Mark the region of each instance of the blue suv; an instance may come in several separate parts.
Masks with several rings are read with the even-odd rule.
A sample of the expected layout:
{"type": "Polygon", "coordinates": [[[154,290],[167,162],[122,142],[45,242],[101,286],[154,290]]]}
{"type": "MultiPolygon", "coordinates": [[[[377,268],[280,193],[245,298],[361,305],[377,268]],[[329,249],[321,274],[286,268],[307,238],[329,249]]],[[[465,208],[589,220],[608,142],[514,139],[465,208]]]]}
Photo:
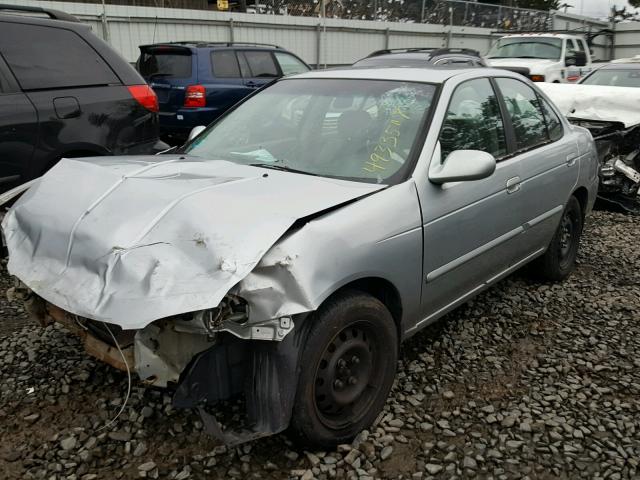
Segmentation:
{"type": "Polygon", "coordinates": [[[160,112],[160,129],[162,137],[172,143],[179,143],[185,140],[193,127],[209,124],[237,102],[274,79],[284,76],[309,71],[310,67],[297,56],[275,45],[246,43],[220,43],[186,41],[139,46],[141,53],[137,63],[138,70],[158,96],[160,112]]]}

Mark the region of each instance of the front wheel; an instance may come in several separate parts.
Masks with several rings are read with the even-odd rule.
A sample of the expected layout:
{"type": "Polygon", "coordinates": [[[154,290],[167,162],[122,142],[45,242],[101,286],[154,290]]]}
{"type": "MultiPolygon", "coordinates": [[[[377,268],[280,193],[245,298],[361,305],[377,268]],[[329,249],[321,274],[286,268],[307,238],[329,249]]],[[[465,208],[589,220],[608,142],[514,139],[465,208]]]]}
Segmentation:
{"type": "Polygon", "coordinates": [[[369,295],[353,291],[330,300],[310,319],[313,323],[303,348],[301,363],[302,369],[299,379],[291,423],[291,432],[304,443],[320,447],[328,447],[349,441],[358,433],[371,425],[383,407],[394,380],[397,358],[397,332],[393,318],[385,306],[377,299],[369,295]]]}
{"type": "Polygon", "coordinates": [[[583,219],[581,206],[576,198],[572,195],[564,211],[559,225],[545,254],[536,260],[533,266],[536,274],[546,280],[555,281],[561,281],[568,277],[574,268],[578,251],[579,243],[583,227],[583,219]]]}

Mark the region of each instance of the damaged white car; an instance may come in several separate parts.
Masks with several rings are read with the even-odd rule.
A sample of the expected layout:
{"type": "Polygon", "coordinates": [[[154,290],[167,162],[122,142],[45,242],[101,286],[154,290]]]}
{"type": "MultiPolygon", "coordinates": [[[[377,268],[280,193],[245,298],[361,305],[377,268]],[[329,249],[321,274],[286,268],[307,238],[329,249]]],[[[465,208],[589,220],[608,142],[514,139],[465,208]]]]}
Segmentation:
{"type": "Polygon", "coordinates": [[[604,66],[585,79],[584,83],[576,85],[541,84],[540,88],[550,97],[572,124],[587,128],[592,133],[597,147],[600,166],[600,184],[598,196],[602,201],[634,214],[640,214],[640,90],[639,85],[640,69],[637,64],[625,64],[620,63],[604,66]],[[595,82],[612,83],[619,81],[622,85],[624,80],[628,86],[623,87],[596,84],[595,82]]]}
{"type": "Polygon", "coordinates": [[[57,320],[82,337],[86,351],[118,368],[134,370],[145,384],[162,387],[175,385],[174,405],[199,409],[208,430],[227,443],[236,443],[290,429],[306,442],[322,446],[345,442],[372,423],[382,408],[393,383],[400,342],[515,270],[535,259],[536,272],[548,279],[563,280],[573,269],[584,219],[595,201],[598,179],[595,147],[587,130],[570,125],[533,84],[514,73],[493,69],[385,68],[313,72],[283,79],[242,102],[177,152],[158,156],[62,160],[17,200],[2,223],[9,252],[9,271],[19,279],[30,312],[44,325],[57,320]],[[243,425],[230,427],[210,412],[212,403],[243,396],[247,414],[243,425]]]}

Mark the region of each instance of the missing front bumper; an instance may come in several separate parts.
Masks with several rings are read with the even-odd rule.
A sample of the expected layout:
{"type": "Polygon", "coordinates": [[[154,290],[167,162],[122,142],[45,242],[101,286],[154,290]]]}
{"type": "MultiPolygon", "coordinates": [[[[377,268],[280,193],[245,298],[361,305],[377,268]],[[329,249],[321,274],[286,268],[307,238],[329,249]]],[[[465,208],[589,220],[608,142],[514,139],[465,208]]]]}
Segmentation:
{"type": "Polygon", "coordinates": [[[117,330],[113,337],[127,341],[126,345],[120,344],[120,349],[99,338],[79,318],[47,302],[25,289],[18,294],[23,297],[27,311],[43,326],[58,322],[80,339],[85,350],[89,355],[122,371],[135,370],[146,385],[165,386],[173,382],[177,385],[173,399],[175,408],[197,408],[207,432],[228,445],[235,445],[280,432],[288,427],[295,397],[299,368],[299,357],[306,329],[304,319],[293,330],[293,321],[280,320],[272,323],[268,339],[281,337],[281,341],[266,341],[268,336],[247,334],[245,340],[236,332],[221,331],[215,340],[206,336],[164,329],[162,321],[137,332],[117,330]],[[225,428],[209,408],[215,403],[244,395],[246,410],[243,421],[231,428],[225,428]],[[164,358],[157,355],[158,344],[171,344],[171,351],[164,358]],[[196,343],[190,342],[186,350],[177,336],[185,340],[185,336],[200,337],[196,343]],[[287,333],[278,336],[278,328],[287,333]],[[167,356],[174,361],[168,365],[167,356]]]}

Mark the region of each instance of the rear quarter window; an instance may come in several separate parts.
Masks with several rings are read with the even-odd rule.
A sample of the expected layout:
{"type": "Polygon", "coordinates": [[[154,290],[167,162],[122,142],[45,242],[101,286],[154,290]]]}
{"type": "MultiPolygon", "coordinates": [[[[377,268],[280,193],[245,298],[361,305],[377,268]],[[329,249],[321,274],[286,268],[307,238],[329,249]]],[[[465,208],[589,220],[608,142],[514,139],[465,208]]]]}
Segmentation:
{"type": "Polygon", "coordinates": [[[244,55],[248,64],[252,77],[278,77],[279,75],[278,69],[270,52],[266,51],[245,51],[244,55]]]}
{"type": "Polygon", "coordinates": [[[0,22],[0,51],[23,89],[28,90],[62,88],[116,84],[120,84],[120,81],[113,71],[97,52],[78,34],[70,30],[52,27],[0,22]]]}

